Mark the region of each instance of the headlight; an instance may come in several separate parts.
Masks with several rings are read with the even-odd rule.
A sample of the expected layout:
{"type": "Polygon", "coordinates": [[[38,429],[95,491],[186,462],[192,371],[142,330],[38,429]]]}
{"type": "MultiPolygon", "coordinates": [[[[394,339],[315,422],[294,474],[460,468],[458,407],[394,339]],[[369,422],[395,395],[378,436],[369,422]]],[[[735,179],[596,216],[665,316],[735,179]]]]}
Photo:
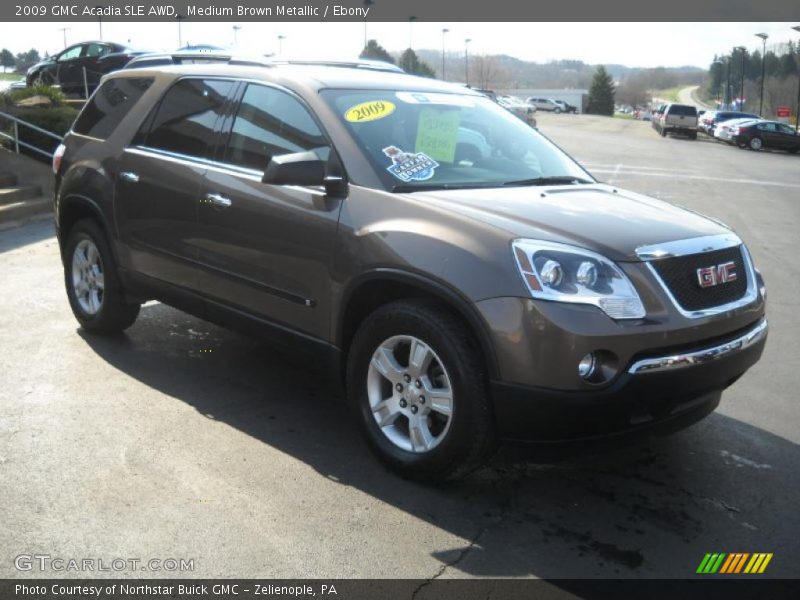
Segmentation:
{"type": "Polygon", "coordinates": [[[603,256],[582,248],[558,243],[522,239],[513,241],[513,249],[519,270],[532,296],[544,300],[595,305],[613,319],[636,319],[645,317],[645,309],[633,285],[620,268],[603,256]]]}

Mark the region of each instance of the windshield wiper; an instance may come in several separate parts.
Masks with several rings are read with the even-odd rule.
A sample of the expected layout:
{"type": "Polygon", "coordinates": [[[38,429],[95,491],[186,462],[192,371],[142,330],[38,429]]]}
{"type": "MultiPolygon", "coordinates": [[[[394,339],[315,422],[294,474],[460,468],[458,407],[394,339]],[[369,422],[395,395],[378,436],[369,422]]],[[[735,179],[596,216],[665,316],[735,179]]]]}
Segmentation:
{"type": "Polygon", "coordinates": [[[497,187],[497,184],[449,184],[443,183],[441,184],[423,184],[419,185],[407,184],[399,184],[392,187],[390,191],[397,193],[405,193],[421,191],[453,190],[464,189],[472,189],[492,187],[497,187]]]}
{"type": "Polygon", "coordinates": [[[502,184],[505,186],[541,186],[548,185],[571,184],[591,184],[595,182],[582,178],[574,176],[544,176],[540,177],[509,181],[502,184]]]}

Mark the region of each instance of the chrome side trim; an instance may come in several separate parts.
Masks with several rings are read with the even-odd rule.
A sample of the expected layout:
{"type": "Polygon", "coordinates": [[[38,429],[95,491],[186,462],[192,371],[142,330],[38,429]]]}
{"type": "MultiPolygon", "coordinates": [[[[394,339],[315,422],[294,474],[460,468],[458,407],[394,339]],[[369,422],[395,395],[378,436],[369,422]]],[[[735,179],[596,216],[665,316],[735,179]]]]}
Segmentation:
{"type": "Polygon", "coordinates": [[[727,356],[735,352],[741,351],[754,344],[759,342],[767,336],[768,328],[767,318],[763,318],[760,322],[746,333],[731,341],[712,347],[696,351],[640,360],[634,363],[627,371],[631,374],[662,372],[685,368],[707,363],[727,356]]]}
{"type": "Polygon", "coordinates": [[[637,256],[644,261],[649,261],[658,259],[704,253],[742,245],[742,241],[736,234],[732,233],[692,238],[642,246],[635,249],[637,256]]]}
{"type": "MultiPolygon", "coordinates": [[[[124,152],[194,167],[201,167],[228,175],[234,175],[252,181],[262,183],[263,172],[252,169],[206,159],[195,157],[158,149],[152,149],[145,146],[126,147],[124,152]]],[[[285,185],[280,187],[299,190],[320,196],[327,195],[324,191],[314,187],[285,185]]]]}
{"type": "Polygon", "coordinates": [[[756,280],[755,269],[749,252],[744,244],[739,241],[747,278],[748,284],[744,295],[739,299],[732,302],[717,306],[693,311],[685,310],[680,304],[654,267],[650,260],[645,263],[653,276],[659,284],[678,312],[685,317],[693,319],[711,316],[719,314],[745,306],[755,301],[758,296],[758,288],[756,284],[756,280]]]}

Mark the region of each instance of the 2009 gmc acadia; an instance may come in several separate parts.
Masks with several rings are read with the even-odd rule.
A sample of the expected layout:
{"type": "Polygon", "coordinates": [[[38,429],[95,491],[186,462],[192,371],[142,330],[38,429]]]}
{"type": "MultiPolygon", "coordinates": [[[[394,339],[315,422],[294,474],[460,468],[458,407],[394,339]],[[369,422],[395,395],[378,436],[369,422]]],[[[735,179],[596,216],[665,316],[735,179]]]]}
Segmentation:
{"type": "Polygon", "coordinates": [[[108,76],[83,110],[55,157],[56,217],[69,302],[83,329],[100,334],[120,331],[134,324],[141,303],[152,298],[217,322],[264,333],[277,343],[298,344],[339,366],[354,413],[371,447],[388,466],[405,476],[433,480],[459,476],[482,462],[500,438],[565,440],[651,429],[673,430],[702,418],[719,404],[721,393],[760,358],[767,334],[764,285],[741,238],[717,222],[657,200],[600,183],[541,134],[476,92],[441,82],[371,69],[305,65],[252,66],[214,64],[127,70],[108,76]]]}

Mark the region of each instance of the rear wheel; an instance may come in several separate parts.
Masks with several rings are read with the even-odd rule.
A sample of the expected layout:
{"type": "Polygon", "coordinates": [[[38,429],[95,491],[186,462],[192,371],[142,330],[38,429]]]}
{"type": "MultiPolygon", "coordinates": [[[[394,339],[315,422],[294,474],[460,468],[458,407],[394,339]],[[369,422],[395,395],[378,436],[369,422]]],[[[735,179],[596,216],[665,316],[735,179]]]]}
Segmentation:
{"type": "Polygon", "coordinates": [[[349,403],[371,448],[382,462],[403,477],[426,481],[440,481],[459,477],[479,466],[492,451],[495,443],[494,425],[482,361],[473,341],[462,323],[446,310],[425,301],[399,301],[381,307],[366,319],[354,337],[348,357],[347,370],[347,390],[349,403]]]}
{"type": "Polygon", "coordinates": [[[660,134],[662,137],[666,137],[667,133],[667,129],[665,128],[661,128],[660,130],[660,134]]]}
{"type": "Polygon", "coordinates": [[[125,299],[113,255],[104,233],[93,219],[83,219],[76,223],[70,230],[66,245],[64,269],[67,294],[74,315],[84,329],[94,333],[108,334],[117,333],[132,325],[139,313],[140,305],[128,303],[125,299]]]}
{"type": "Polygon", "coordinates": [[[750,149],[755,151],[759,151],[763,147],[763,143],[761,139],[762,138],[755,137],[750,139],[749,144],[750,149]]]}

